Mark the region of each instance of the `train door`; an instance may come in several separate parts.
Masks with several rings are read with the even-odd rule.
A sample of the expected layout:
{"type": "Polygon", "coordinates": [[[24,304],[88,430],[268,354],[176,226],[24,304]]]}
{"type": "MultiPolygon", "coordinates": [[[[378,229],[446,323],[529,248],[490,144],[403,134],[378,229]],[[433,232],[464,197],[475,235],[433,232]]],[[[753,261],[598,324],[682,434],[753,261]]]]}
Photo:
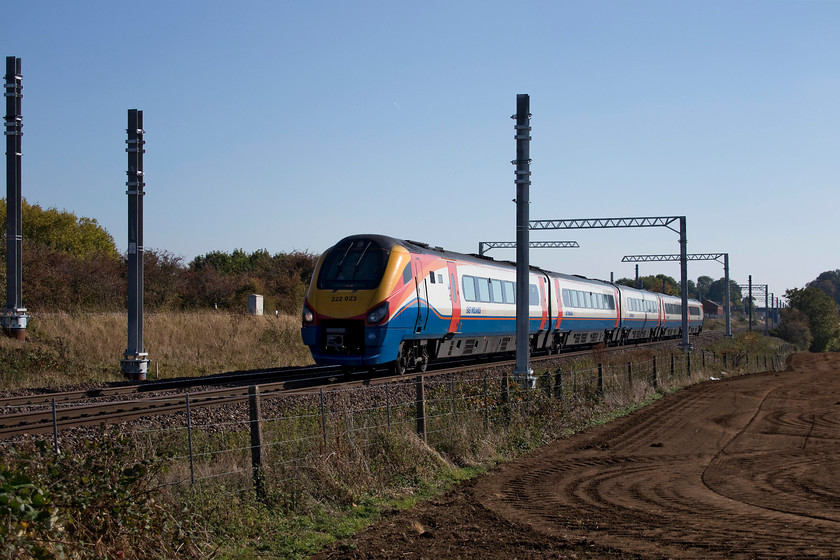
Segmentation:
{"type": "Polygon", "coordinates": [[[457,272],[455,262],[447,262],[447,266],[449,277],[450,291],[450,295],[452,303],[452,311],[448,333],[451,334],[457,333],[460,321],[461,313],[461,300],[458,287],[457,272]]]}
{"type": "Polygon", "coordinates": [[[559,330],[560,329],[563,316],[563,308],[562,291],[559,284],[559,279],[555,278],[554,280],[555,292],[555,296],[554,300],[558,303],[556,313],[557,319],[555,328],[559,330]]]}
{"type": "Polygon", "coordinates": [[[548,319],[548,302],[545,277],[540,277],[539,286],[540,297],[542,310],[541,317],[540,326],[540,330],[544,330],[546,327],[548,319]]]}
{"type": "Polygon", "coordinates": [[[428,279],[424,276],[420,276],[423,269],[419,258],[415,260],[415,280],[417,296],[417,306],[418,310],[415,328],[415,333],[420,333],[426,328],[426,324],[428,320],[429,309],[428,296],[428,279]]]}

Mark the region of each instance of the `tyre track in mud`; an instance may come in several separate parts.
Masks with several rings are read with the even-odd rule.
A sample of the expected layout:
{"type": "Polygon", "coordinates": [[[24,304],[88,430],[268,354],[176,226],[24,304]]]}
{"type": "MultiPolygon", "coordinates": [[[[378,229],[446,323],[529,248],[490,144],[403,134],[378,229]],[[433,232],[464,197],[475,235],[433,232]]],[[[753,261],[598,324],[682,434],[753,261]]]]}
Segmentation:
{"type": "Polygon", "coordinates": [[[837,484],[828,479],[836,473],[837,441],[836,393],[812,389],[820,379],[791,378],[789,373],[760,375],[693,387],[658,404],[581,438],[561,453],[553,449],[552,455],[571,455],[543,468],[528,468],[485,505],[516,522],[569,539],[586,539],[649,557],[754,557],[779,557],[820,555],[813,548],[823,546],[822,555],[840,539],[840,507],[837,484]],[[815,449],[814,440],[826,451],[815,449]],[[651,540],[656,541],[656,550],[651,550],[651,540]]]}
{"type": "Polygon", "coordinates": [[[787,372],[760,374],[704,383],[667,396],[652,405],[619,420],[547,446],[519,460],[504,465],[450,493],[445,498],[393,516],[354,539],[353,555],[324,555],[320,558],[468,558],[480,553],[483,559],[504,558],[839,558],[840,523],[840,356],[796,355],[787,372]],[[437,531],[415,531],[409,526],[437,527],[437,531]]]}

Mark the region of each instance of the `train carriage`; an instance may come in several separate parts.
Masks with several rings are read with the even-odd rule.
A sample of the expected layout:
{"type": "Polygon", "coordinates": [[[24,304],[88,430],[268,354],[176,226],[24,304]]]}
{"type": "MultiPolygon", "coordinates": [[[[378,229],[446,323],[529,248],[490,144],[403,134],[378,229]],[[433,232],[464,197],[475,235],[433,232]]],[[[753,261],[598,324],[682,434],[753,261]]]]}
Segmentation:
{"type": "Polygon", "coordinates": [[[618,286],[620,294],[620,311],[622,330],[621,343],[656,340],[662,337],[661,324],[661,302],[659,294],[625,286],[618,286]]]}
{"type": "MultiPolygon", "coordinates": [[[[317,363],[352,367],[375,367],[389,362],[397,372],[413,366],[423,370],[431,358],[511,351],[515,349],[515,265],[475,256],[449,252],[417,242],[399,240],[379,235],[359,235],[346,238],[325,252],[316,266],[303,309],[302,337],[317,363]]],[[[548,323],[546,280],[543,274],[533,273],[530,280],[532,334],[537,335],[548,323]]]]}
{"type": "Polygon", "coordinates": [[[662,294],[660,297],[662,304],[663,315],[662,324],[662,336],[666,338],[681,336],[682,320],[682,301],[680,297],[662,294]]]}
{"type": "MultiPolygon", "coordinates": [[[[616,339],[620,330],[618,306],[618,292],[614,285],[578,276],[549,273],[556,298],[560,306],[555,337],[560,347],[609,343],[616,339]]],[[[556,342],[553,347],[557,347],[556,342]]]]}
{"type": "MultiPolygon", "coordinates": [[[[356,235],[345,238],[326,251],[317,262],[303,308],[302,337],[317,364],[344,366],[351,369],[387,366],[400,374],[410,367],[423,371],[431,359],[511,352],[516,349],[516,264],[452,252],[415,241],[406,241],[380,235],[356,235]]],[[[532,350],[558,351],[563,348],[603,343],[614,344],[658,339],[668,334],[662,300],[658,294],[590,279],[532,268],[529,273],[529,343],[532,350]]],[[[698,320],[692,310],[692,333],[702,328],[702,309],[698,320]]],[[[699,302],[691,301],[690,309],[699,309],[699,302]]]]}

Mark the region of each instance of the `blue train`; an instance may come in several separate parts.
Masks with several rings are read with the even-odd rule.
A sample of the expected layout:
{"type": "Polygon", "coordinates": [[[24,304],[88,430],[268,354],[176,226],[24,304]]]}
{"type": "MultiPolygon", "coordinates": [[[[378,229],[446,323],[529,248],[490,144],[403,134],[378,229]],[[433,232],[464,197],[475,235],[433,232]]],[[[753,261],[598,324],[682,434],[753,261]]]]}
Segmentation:
{"type": "MultiPolygon", "coordinates": [[[[515,351],[515,300],[516,264],[447,251],[421,242],[402,240],[380,235],[355,235],[345,238],[326,251],[318,261],[305,300],[302,319],[302,337],[318,365],[342,365],[351,368],[371,368],[386,365],[399,374],[412,367],[424,372],[430,360],[453,357],[503,353],[515,351]]],[[[566,348],[603,343],[609,345],[682,337],[682,304],[680,298],[532,267],[529,274],[530,343],[532,351],[558,352],[566,348]]],[[[704,318],[699,300],[689,300],[689,333],[701,332],[704,318]]]]}

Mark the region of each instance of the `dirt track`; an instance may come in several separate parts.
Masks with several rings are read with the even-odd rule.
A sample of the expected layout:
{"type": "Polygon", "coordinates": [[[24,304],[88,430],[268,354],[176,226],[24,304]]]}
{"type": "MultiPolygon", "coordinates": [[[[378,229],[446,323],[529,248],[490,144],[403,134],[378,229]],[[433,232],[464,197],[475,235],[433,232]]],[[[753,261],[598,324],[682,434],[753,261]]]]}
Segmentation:
{"type": "Polygon", "coordinates": [[[840,558],[840,354],[799,355],[792,357],[787,372],[761,374],[700,384],[665,398],[651,406],[612,423],[546,447],[461,486],[437,500],[392,515],[354,538],[314,558],[437,558],[526,559],[549,558],[840,558]]]}

